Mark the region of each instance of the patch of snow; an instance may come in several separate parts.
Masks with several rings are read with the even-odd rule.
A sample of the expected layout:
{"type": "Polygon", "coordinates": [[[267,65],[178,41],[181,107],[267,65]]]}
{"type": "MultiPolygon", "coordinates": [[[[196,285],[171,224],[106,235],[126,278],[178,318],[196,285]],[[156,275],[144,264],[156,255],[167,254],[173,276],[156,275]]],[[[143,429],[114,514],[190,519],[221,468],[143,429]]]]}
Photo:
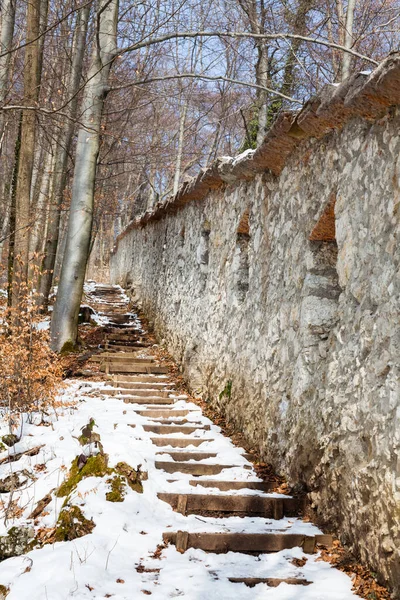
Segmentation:
{"type": "Polygon", "coordinates": [[[255,150],[253,149],[248,149],[234,157],[233,161],[232,166],[236,166],[238,163],[246,158],[249,158],[253,156],[255,152],[255,150]]]}

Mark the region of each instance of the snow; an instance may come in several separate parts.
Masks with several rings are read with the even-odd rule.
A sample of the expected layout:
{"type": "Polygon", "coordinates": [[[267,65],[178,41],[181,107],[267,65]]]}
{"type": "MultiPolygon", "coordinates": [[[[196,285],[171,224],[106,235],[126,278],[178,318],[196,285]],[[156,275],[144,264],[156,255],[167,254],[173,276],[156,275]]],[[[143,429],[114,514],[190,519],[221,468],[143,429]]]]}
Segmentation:
{"type": "MultiPolygon", "coordinates": [[[[203,465],[216,463],[229,466],[216,475],[196,477],[196,481],[211,480],[261,481],[244,455],[244,450],[235,446],[185,395],[174,393],[167,375],[154,376],[154,381],[175,400],[169,418],[177,422],[188,421],[187,426],[198,426],[191,438],[208,440],[199,447],[191,445],[181,449],[170,446],[158,447],[150,440],[161,436],[144,430],[143,425],[160,421],[138,413],[155,407],[124,402],[124,395],[134,395],[133,391],[121,389],[119,396],[108,396],[104,392],[112,387],[105,382],[73,380],[60,390],[58,408],[47,415],[37,415],[32,419],[23,418],[19,433],[22,439],[12,448],[0,453],[0,461],[11,454],[41,446],[36,456],[23,455],[18,461],[0,465],[0,480],[13,473],[22,473],[26,483],[12,494],[0,494],[1,508],[17,498],[22,511],[19,516],[6,522],[0,520],[0,537],[13,526],[28,525],[37,529],[54,527],[65,499],[54,496],[37,521],[28,520],[39,500],[59,487],[63,481],[73,460],[77,455],[96,451],[92,446],[80,446],[78,439],[82,428],[93,418],[111,468],[122,461],[149,474],[143,484],[143,495],[128,488],[123,502],[113,503],[106,500],[109,476],[84,478],[72,493],[70,501],[81,509],[86,518],[92,518],[96,526],[90,534],[70,542],[58,542],[0,563],[0,584],[11,588],[7,600],[45,600],[92,599],[135,600],[148,593],[156,600],[183,598],[190,600],[262,600],[352,600],[351,579],[318,558],[318,554],[308,556],[304,567],[299,567],[291,561],[305,557],[301,548],[256,556],[235,553],[209,554],[192,548],[181,555],[172,544],[154,556],[164,532],[181,530],[193,532],[295,533],[308,536],[321,533],[317,527],[298,518],[271,519],[256,517],[207,517],[195,515],[183,516],[157,497],[160,492],[222,495],[218,488],[204,488],[188,484],[194,476],[178,472],[171,474],[155,468],[155,461],[172,462],[169,452],[191,451],[216,453],[216,457],[202,460],[203,465]],[[275,588],[260,584],[250,589],[241,583],[230,582],[228,577],[303,578],[313,583],[308,586],[282,584],[275,588]],[[173,416],[174,409],[190,411],[185,417],[173,416]]],[[[7,415],[0,413],[0,437],[8,432],[7,415]]],[[[96,287],[95,282],[87,282],[84,290],[89,302],[96,287]]],[[[260,491],[245,489],[228,492],[233,495],[258,495],[260,491]]],[[[186,433],[166,434],[161,437],[186,438],[186,433]]],[[[129,301],[119,286],[113,286],[119,289],[124,303],[129,301]]],[[[99,325],[107,318],[96,312],[99,325]]],[[[265,496],[281,497],[281,494],[272,493],[265,496]]],[[[40,326],[47,327],[47,318],[40,326]]]]}
{"type": "Polygon", "coordinates": [[[254,155],[255,151],[254,149],[248,149],[234,157],[233,161],[232,166],[235,166],[240,162],[246,158],[250,158],[254,155]]]}
{"type": "MultiPolygon", "coordinates": [[[[111,467],[121,461],[148,471],[148,480],[143,482],[144,493],[140,494],[128,489],[123,503],[106,502],[105,495],[109,488],[106,479],[92,477],[82,480],[73,494],[73,502],[79,506],[87,518],[93,518],[96,526],[91,534],[70,542],[59,542],[0,563],[0,584],[10,586],[9,600],[33,600],[100,599],[109,594],[113,600],[129,600],[142,597],[143,590],[151,592],[153,598],[161,600],[178,597],[194,600],[224,599],[319,600],[347,600],[353,597],[350,579],[313,555],[307,555],[308,561],[302,569],[289,562],[304,555],[300,548],[255,557],[230,552],[223,555],[211,555],[193,548],[180,555],[172,545],[163,550],[161,559],[151,558],[158,544],[162,543],[162,532],[182,529],[193,532],[272,532],[315,534],[319,532],[315,526],[298,519],[274,519],[229,517],[220,519],[212,517],[184,516],[173,511],[171,507],[157,498],[158,491],[204,493],[204,488],[189,486],[190,475],[179,473],[171,475],[155,468],[155,460],[171,460],[167,455],[156,454],[166,449],[153,445],[151,440],[156,434],[145,432],[142,426],[145,422],[154,421],[135,412],[139,405],[126,404],[117,398],[102,395],[104,383],[73,381],[59,394],[63,405],[48,420],[49,427],[24,421],[22,440],[14,446],[16,452],[44,444],[36,456],[24,456],[16,462],[0,466],[0,477],[23,470],[33,473],[38,478],[19,491],[19,505],[25,507],[22,516],[14,521],[0,523],[0,534],[4,535],[11,526],[29,523],[27,518],[39,499],[60,485],[71,462],[82,450],[77,439],[83,426],[93,417],[111,467]],[[227,577],[303,577],[314,583],[307,587],[282,584],[276,589],[260,584],[253,588],[228,581],[227,577]],[[46,470],[35,470],[35,466],[43,464],[46,470]],[[146,572],[146,569],[160,569],[160,572],[146,572]],[[167,479],[177,479],[172,485],[167,479]]],[[[217,452],[217,457],[203,462],[217,462],[236,466],[208,479],[258,480],[250,464],[228,438],[202,414],[196,405],[182,398],[176,401],[175,407],[189,409],[186,419],[211,425],[211,431],[198,429],[194,436],[213,440],[202,445],[200,450],[217,452]]],[[[54,527],[64,499],[54,497],[40,520],[40,527],[54,527]]],[[[240,490],[232,493],[258,493],[253,490],[240,490]]],[[[207,493],[222,493],[216,488],[207,489],[207,493]]],[[[2,421],[1,434],[6,433],[6,423],[2,421]]],[[[8,494],[2,494],[2,499],[7,502],[8,494]]],[[[0,459],[7,455],[7,451],[0,454],[0,459]]]]}

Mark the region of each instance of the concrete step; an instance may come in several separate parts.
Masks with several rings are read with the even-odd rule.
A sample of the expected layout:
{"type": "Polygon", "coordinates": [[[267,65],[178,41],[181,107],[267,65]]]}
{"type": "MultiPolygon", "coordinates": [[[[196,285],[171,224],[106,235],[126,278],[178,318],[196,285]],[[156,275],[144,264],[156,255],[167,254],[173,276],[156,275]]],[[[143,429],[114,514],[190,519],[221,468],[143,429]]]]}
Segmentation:
{"type": "Polygon", "coordinates": [[[205,430],[210,431],[210,425],[198,426],[163,425],[151,424],[148,425],[143,425],[143,429],[146,431],[162,435],[179,433],[188,434],[194,433],[196,431],[201,430],[205,430]]]}
{"type": "Polygon", "coordinates": [[[298,503],[296,499],[291,497],[284,498],[252,495],[221,495],[193,494],[159,493],[158,498],[171,505],[174,510],[184,515],[189,514],[219,513],[236,514],[240,516],[258,516],[266,518],[270,518],[278,520],[284,517],[293,517],[298,515],[299,509],[298,503]]]}
{"type": "Polygon", "coordinates": [[[245,489],[262,491],[267,492],[274,490],[278,485],[274,482],[264,482],[242,481],[228,481],[206,480],[190,480],[189,484],[193,486],[200,486],[206,488],[215,488],[221,491],[238,490],[245,489]]]}
{"type": "Polygon", "coordinates": [[[192,460],[196,461],[200,461],[205,459],[214,458],[217,456],[217,453],[201,452],[195,452],[187,451],[189,452],[181,451],[177,452],[165,450],[156,453],[157,456],[166,455],[170,456],[174,461],[181,462],[187,462],[192,460]]]}
{"type": "Polygon", "coordinates": [[[159,447],[168,446],[176,447],[181,448],[185,448],[189,446],[193,446],[197,447],[206,442],[210,442],[215,441],[211,439],[195,438],[167,438],[169,437],[164,438],[158,437],[160,438],[151,438],[152,443],[159,447]]]}
{"type": "Polygon", "coordinates": [[[185,462],[169,461],[155,461],[156,468],[166,471],[168,473],[173,473],[178,472],[185,473],[196,476],[220,474],[223,469],[233,468],[235,465],[223,465],[185,462]]]}
{"type": "Polygon", "coordinates": [[[235,533],[192,533],[181,531],[176,532],[167,532],[163,534],[163,539],[165,543],[170,543],[176,545],[178,551],[183,552],[190,548],[200,549],[209,552],[218,553],[235,552],[257,554],[275,552],[296,547],[301,547],[304,553],[314,553],[316,550],[316,545],[320,544],[330,547],[332,544],[332,536],[326,535],[307,536],[300,534],[265,533],[261,534],[235,533]]]}

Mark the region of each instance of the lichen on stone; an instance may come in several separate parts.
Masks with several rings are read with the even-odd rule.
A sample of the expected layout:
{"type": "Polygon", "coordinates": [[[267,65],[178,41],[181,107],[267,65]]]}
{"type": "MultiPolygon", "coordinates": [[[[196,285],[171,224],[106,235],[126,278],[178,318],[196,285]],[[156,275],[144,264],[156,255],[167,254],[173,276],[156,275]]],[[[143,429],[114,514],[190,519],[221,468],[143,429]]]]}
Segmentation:
{"type": "Polygon", "coordinates": [[[0,561],[16,556],[19,556],[32,549],[32,541],[34,537],[34,530],[30,527],[20,526],[22,527],[12,527],[7,533],[7,535],[0,537],[0,561]]]}
{"type": "Polygon", "coordinates": [[[70,541],[84,536],[92,532],[95,526],[93,519],[86,519],[79,507],[74,505],[72,506],[67,506],[62,509],[58,518],[55,533],[55,540],[59,542],[64,541],[70,541]]]}

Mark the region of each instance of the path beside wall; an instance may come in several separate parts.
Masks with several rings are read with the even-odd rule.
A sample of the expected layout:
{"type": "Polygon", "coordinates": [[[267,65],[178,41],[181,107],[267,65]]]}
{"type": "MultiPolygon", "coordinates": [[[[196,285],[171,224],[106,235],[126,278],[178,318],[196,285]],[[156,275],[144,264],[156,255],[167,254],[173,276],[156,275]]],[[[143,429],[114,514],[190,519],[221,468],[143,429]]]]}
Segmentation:
{"type": "MultiPolygon", "coordinates": [[[[209,178],[203,191],[171,210],[161,210],[137,223],[121,236],[110,264],[113,281],[132,288],[153,321],[158,335],[181,365],[191,386],[216,405],[261,449],[262,454],[293,482],[303,484],[321,516],[336,529],[352,548],[400,592],[400,399],[399,380],[400,333],[399,324],[400,114],[397,108],[379,112],[370,120],[356,115],[315,139],[296,141],[277,171],[255,169],[251,176],[231,178],[227,174],[219,185],[209,178]]],[[[257,156],[248,154],[236,163],[246,162],[247,174],[257,156]]],[[[219,171],[225,173],[236,166],[232,161],[220,162],[219,171]]]]}

